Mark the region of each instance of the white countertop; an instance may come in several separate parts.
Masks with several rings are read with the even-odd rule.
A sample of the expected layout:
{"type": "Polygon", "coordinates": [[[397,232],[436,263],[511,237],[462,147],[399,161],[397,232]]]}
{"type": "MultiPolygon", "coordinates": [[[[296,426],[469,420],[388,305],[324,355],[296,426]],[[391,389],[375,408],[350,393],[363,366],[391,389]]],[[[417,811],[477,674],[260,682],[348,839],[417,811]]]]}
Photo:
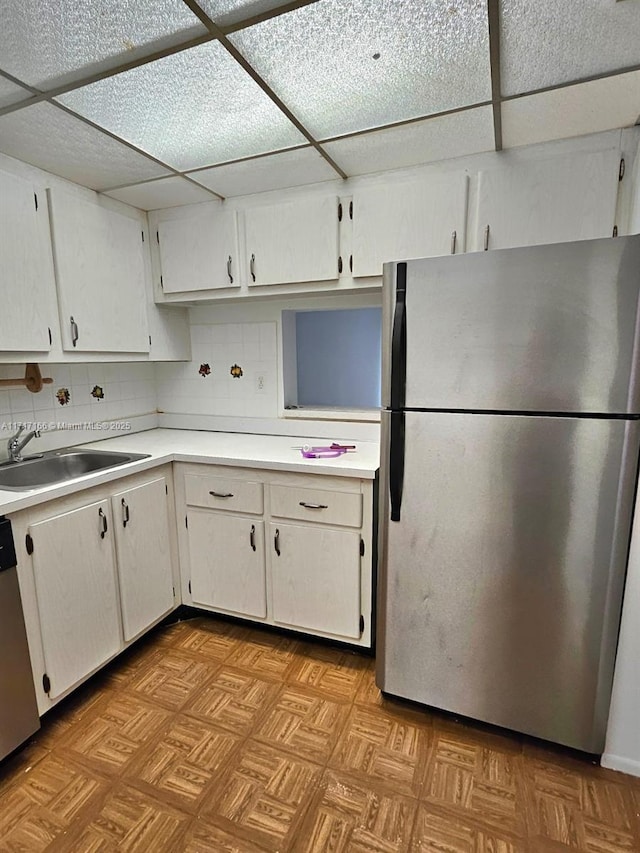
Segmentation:
{"type": "MultiPolygon", "coordinates": [[[[18,491],[0,490],[0,515],[6,515],[86,488],[104,483],[173,461],[260,468],[307,473],[316,473],[372,480],[379,465],[379,446],[377,442],[356,442],[356,449],[338,457],[311,459],[303,458],[299,448],[303,445],[326,446],[332,442],[324,438],[279,436],[168,429],[154,429],[129,435],[81,445],[83,449],[97,449],[150,454],[148,458],[109,470],[86,475],[66,482],[30,490],[18,491]]],[[[341,442],[338,434],[334,441],[341,442]]]]}

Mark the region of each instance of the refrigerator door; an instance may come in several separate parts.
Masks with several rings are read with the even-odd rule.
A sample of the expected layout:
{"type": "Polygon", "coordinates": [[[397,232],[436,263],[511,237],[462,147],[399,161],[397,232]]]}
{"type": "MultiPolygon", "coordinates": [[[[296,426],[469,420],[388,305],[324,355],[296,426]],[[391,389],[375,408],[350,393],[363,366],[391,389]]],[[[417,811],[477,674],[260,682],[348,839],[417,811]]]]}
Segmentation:
{"type": "MultiPolygon", "coordinates": [[[[405,416],[404,482],[398,487],[395,470],[387,465],[381,489],[377,681],[382,691],[592,752],[603,749],[634,494],[640,425],[636,420],[407,412],[405,416]],[[389,521],[393,490],[399,521],[389,521]]],[[[391,414],[383,413],[383,440],[387,459],[390,450],[391,414]]],[[[396,428],[396,454],[403,451],[396,428]]]]}
{"type": "Polygon", "coordinates": [[[620,414],[640,412],[640,390],[637,373],[638,319],[640,288],[640,236],[472,253],[385,265],[383,308],[383,406],[392,408],[620,414]]]}

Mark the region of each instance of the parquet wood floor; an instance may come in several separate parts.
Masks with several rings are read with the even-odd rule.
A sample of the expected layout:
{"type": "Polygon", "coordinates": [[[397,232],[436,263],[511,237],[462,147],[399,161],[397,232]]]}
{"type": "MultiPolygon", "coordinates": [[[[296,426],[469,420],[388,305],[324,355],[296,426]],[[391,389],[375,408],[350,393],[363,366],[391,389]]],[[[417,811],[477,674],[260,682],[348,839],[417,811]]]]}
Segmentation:
{"type": "Polygon", "coordinates": [[[605,770],[578,754],[383,697],[375,686],[373,661],[365,656],[204,617],[158,629],[44,718],[42,732],[0,767],[0,853],[294,853],[640,853],[640,780],[605,770]]]}

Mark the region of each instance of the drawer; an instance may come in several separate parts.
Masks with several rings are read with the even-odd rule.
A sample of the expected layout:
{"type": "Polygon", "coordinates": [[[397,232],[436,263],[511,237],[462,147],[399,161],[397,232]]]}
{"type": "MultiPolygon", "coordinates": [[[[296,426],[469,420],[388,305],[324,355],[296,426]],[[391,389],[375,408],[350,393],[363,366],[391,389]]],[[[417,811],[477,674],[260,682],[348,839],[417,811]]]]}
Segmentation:
{"type": "Polygon", "coordinates": [[[259,515],[263,513],[263,484],[259,482],[239,480],[230,477],[187,474],[185,478],[185,489],[186,501],[188,505],[246,513],[259,515]]]}
{"type": "Polygon", "coordinates": [[[351,527],[362,527],[362,495],[358,493],[350,493],[325,490],[271,485],[270,490],[272,516],[351,527]]]}

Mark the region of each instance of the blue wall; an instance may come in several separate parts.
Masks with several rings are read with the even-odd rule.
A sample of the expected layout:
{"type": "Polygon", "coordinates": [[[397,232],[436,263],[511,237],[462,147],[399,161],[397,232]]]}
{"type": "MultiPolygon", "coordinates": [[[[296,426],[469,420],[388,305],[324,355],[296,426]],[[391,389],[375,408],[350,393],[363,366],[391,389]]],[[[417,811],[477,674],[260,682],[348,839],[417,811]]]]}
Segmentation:
{"type": "Polygon", "coordinates": [[[296,336],[298,391],[298,405],[361,408],[375,408],[380,406],[381,390],[381,308],[365,308],[344,310],[296,312],[296,336]]]}

